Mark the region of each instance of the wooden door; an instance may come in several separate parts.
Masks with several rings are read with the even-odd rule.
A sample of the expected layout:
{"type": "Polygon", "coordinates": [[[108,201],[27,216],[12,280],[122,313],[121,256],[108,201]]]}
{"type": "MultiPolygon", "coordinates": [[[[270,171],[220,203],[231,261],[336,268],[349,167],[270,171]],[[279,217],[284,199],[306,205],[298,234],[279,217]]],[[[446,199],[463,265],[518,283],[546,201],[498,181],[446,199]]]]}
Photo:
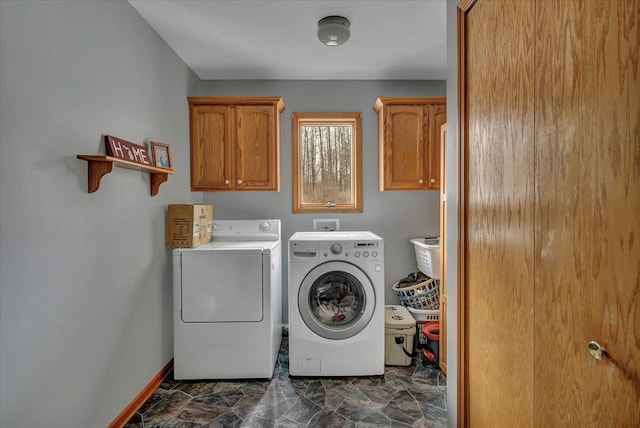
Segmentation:
{"type": "Polygon", "coordinates": [[[535,300],[535,425],[540,427],[563,426],[592,426],[627,427],[640,425],[640,5],[640,1],[589,0],[591,1],[536,2],[536,105],[535,158],[536,169],[535,300]],[[591,358],[587,346],[592,339],[606,348],[608,356],[600,362],[591,358]]]}
{"type": "Polygon", "coordinates": [[[275,123],[277,112],[273,106],[250,105],[237,105],[235,109],[235,163],[236,179],[235,187],[245,190],[253,189],[258,190],[279,190],[277,165],[279,160],[278,144],[275,132],[276,128],[275,123]]]}
{"type": "Polygon", "coordinates": [[[231,111],[229,106],[205,105],[190,105],[191,163],[191,190],[224,190],[229,189],[233,179],[232,171],[231,124],[231,111]]]}
{"type": "Polygon", "coordinates": [[[468,125],[463,129],[466,139],[462,152],[464,158],[462,206],[464,231],[460,235],[463,241],[461,285],[466,319],[461,325],[466,342],[463,346],[464,387],[468,394],[466,401],[466,424],[475,427],[532,427],[534,346],[533,339],[534,320],[532,316],[534,292],[533,263],[534,152],[532,143],[534,121],[533,24],[534,0],[518,0],[505,2],[478,1],[466,16],[466,101],[462,107],[466,114],[468,125]]]}
{"type": "Polygon", "coordinates": [[[440,312],[439,316],[440,328],[439,332],[440,336],[439,343],[439,365],[445,377],[447,372],[447,299],[446,276],[446,250],[447,210],[445,179],[446,155],[446,147],[447,141],[446,134],[447,126],[445,122],[440,128],[440,205],[440,308],[440,312]]]}
{"type": "Polygon", "coordinates": [[[505,2],[481,0],[461,3],[460,23],[461,109],[461,209],[460,294],[461,320],[459,421],[466,426],[554,427],[559,426],[635,426],[640,419],[639,347],[640,339],[640,180],[640,2],[619,0],[564,1],[516,0],[505,2]],[[591,358],[587,346],[592,339],[600,343],[607,351],[602,362],[591,358]]]}

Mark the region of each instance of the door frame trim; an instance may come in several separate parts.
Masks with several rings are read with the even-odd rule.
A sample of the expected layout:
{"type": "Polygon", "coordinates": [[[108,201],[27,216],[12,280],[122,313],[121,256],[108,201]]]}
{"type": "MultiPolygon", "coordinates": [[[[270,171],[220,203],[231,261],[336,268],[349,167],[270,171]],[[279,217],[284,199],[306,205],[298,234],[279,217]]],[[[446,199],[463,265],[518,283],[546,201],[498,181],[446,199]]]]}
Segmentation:
{"type": "Polygon", "coordinates": [[[466,207],[465,203],[468,186],[468,180],[466,168],[468,156],[467,133],[468,128],[466,95],[466,48],[467,44],[466,21],[467,15],[478,0],[459,0],[457,14],[457,53],[458,67],[457,74],[458,96],[458,188],[458,226],[457,289],[457,319],[458,329],[457,352],[457,426],[462,427],[469,427],[468,397],[469,391],[468,374],[468,309],[467,305],[468,285],[466,271],[466,255],[467,243],[466,236],[467,224],[466,207]]]}

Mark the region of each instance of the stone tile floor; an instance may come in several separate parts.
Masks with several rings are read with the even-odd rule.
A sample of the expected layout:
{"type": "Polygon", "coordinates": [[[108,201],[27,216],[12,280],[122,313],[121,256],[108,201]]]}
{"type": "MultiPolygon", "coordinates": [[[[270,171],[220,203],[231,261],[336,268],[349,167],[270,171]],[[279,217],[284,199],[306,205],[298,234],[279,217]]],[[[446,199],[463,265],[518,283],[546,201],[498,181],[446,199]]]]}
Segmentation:
{"type": "Polygon", "coordinates": [[[356,427],[446,427],[445,380],[439,369],[417,356],[409,367],[386,367],[384,376],[362,377],[290,378],[288,370],[288,338],[284,337],[272,380],[208,381],[178,381],[168,378],[127,424],[126,428],[177,427],[183,428],[200,427],[317,427],[321,428],[356,427]]]}

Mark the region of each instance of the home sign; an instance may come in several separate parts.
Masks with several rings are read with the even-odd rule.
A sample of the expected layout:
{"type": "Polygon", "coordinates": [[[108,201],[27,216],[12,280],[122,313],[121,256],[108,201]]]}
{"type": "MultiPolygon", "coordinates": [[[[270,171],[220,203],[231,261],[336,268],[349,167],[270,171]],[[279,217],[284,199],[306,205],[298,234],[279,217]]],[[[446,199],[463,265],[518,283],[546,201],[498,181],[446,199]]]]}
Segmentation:
{"type": "Polygon", "coordinates": [[[112,157],[143,165],[152,166],[151,160],[147,149],[143,146],[126,141],[119,138],[108,135],[105,136],[107,154],[112,157]]]}

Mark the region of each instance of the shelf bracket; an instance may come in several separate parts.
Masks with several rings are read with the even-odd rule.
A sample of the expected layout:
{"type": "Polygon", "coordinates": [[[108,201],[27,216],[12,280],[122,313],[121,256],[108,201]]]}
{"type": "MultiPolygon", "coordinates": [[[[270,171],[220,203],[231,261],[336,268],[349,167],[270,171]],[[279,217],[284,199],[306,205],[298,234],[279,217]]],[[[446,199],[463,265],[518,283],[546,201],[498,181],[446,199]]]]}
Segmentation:
{"type": "Polygon", "coordinates": [[[168,174],[166,173],[150,173],[150,188],[151,196],[155,196],[158,192],[161,184],[168,180],[168,174]]]}
{"type": "Polygon", "coordinates": [[[109,173],[113,170],[113,162],[94,161],[90,160],[88,162],[88,192],[92,193],[98,190],[100,185],[101,178],[105,175],[109,173]]]}

